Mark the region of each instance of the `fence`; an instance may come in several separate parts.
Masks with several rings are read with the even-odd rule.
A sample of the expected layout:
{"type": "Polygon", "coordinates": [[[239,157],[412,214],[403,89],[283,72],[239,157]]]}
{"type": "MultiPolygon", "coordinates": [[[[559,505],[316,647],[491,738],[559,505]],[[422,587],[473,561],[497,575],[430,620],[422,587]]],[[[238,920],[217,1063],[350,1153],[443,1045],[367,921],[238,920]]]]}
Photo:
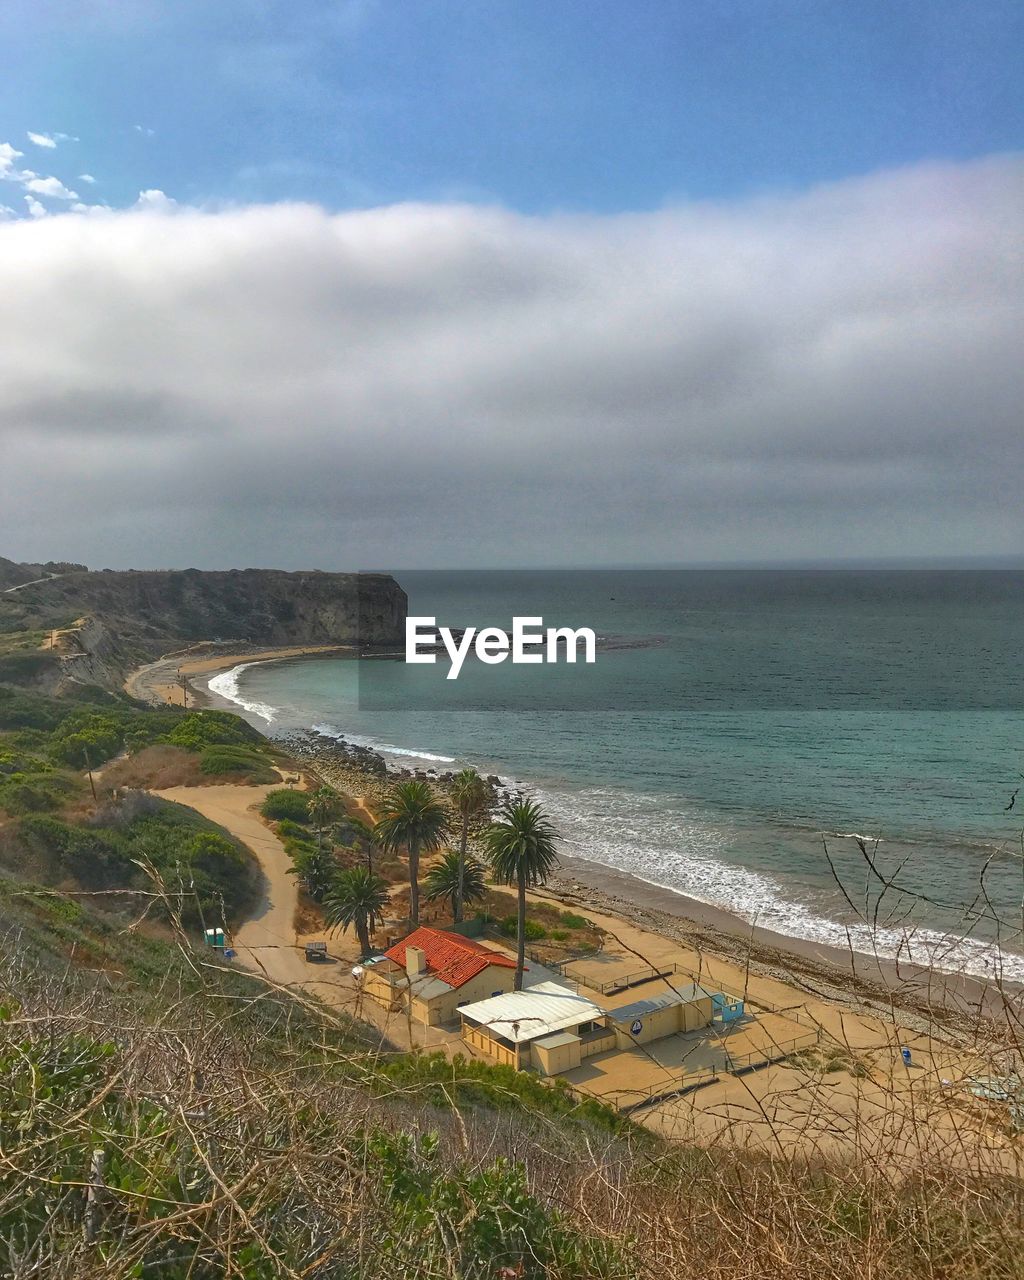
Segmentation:
{"type": "Polygon", "coordinates": [[[803,1006],[779,1006],[768,1001],[758,1000],[757,1002],[746,1006],[756,1012],[769,1012],[777,1014],[791,1021],[807,1027],[812,1030],[820,1033],[820,1024],[814,1019],[801,1011],[803,1006]]]}
{"type": "Polygon", "coordinates": [[[575,957],[574,960],[562,961],[558,967],[559,972],[592,990],[605,994],[615,993],[643,983],[661,978],[668,978],[680,974],[690,977],[688,970],[676,963],[669,963],[659,966],[646,965],[634,970],[607,979],[603,981],[579,972],[571,972],[570,967],[574,962],[588,957],[575,957]]]}
{"type": "Polygon", "coordinates": [[[732,1075],[739,1075],[783,1059],[800,1049],[811,1047],[820,1040],[820,1028],[806,1032],[790,1040],[771,1044],[747,1054],[735,1055],[725,1049],[727,1069],[732,1075]]]}
{"type": "Polygon", "coordinates": [[[518,1051],[514,1048],[505,1045],[491,1036],[484,1030],[463,1024],[463,1040],[469,1045],[475,1048],[492,1060],[519,1069],[518,1051]]]}
{"type": "Polygon", "coordinates": [[[591,1092],[579,1083],[568,1084],[563,1081],[571,1095],[578,1101],[597,1099],[623,1114],[628,1114],[695,1091],[715,1083],[720,1078],[718,1073],[710,1068],[701,1071],[685,1073],[675,1081],[664,1082],[645,1091],[635,1090],[624,1090],[616,1094],[603,1094],[596,1091],[591,1092]]]}

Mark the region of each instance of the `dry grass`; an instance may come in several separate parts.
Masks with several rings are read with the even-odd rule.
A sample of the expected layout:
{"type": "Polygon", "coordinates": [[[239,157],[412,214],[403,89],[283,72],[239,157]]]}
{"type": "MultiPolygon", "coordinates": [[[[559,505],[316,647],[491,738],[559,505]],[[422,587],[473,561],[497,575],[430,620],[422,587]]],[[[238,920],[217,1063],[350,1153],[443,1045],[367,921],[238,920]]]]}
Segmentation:
{"type": "Polygon", "coordinates": [[[959,1277],[995,1280],[1019,1276],[1023,1198],[1018,1181],[934,1166],[898,1180],[867,1161],[834,1166],[671,1146],[627,1125],[618,1130],[545,1107],[514,1075],[365,1052],[338,1017],[255,981],[247,994],[192,958],[143,1002],[111,982],[86,982],[72,970],[47,972],[22,961],[8,938],[0,977],[7,1013],[0,1027],[3,1160],[0,1169],[0,1252],[4,1276],[84,1280],[88,1277],[361,1277],[498,1277],[506,1264],[514,1276],[569,1278],[697,1276],[711,1280],[842,1280],[959,1277]]]}

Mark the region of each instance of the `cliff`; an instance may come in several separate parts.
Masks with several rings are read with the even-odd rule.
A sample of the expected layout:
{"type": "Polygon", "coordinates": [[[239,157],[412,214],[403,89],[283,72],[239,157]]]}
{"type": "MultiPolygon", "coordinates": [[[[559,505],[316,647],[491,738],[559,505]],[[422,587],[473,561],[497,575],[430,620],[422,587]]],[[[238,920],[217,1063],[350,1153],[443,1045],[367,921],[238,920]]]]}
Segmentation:
{"type": "Polygon", "coordinates": [[[390,575],[262,570],[87,571],[70,566],[67,572],[0,594],[0,632],[59,630],[56,646],[66,673],[86,682],[116,687],[130,668],[172,649],[200,641],[216,640],[270,646],[350,644],[362,647],[388,647],[402,644],[407,595],[390,575]]]}

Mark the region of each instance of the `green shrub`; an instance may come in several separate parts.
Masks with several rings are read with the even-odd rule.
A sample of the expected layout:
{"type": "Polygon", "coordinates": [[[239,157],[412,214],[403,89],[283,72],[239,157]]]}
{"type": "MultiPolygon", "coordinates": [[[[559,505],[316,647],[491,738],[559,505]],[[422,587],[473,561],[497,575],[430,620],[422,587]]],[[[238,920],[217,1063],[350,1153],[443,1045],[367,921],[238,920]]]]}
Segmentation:
{"type": "Polygon", "coordinates": [[[66,716],[52,736],[50,753],[53,759],[76,768],[94,767],[107,761],[119,753],[123,747],[126,729],[125,716],[117,713],[109,714],[83,708],[66,716]]]}
{"type": "MultiPolygon", "coordinates": [[[[539,941],[547,936],[547,930],[536,921],[528,918],[525,923],[524,932],[525,938],[530,941],[539,941]]],[[[500,926],[500,930],[503,935],[510,937],[517,937],[518,921],[517,916],[511,914],[503,919],[500,926]]]]}
{"type": "Polygon", "coordinates": [[[262,742],[261,736],[248,725],[230,712],[206,710],[185,713],[163,738],[166,742],[187,750],[198,751],[211,746],[246,746],[252,749],[262,742]]]}
{"type": "Polygon", "coordinates": [[[308,806],[308,795],[304,792],[285,789],[279,789],[269,793],[261,806],[262,815],[272,820],[285,819],[301,823],[309,821],[308,806]]]}
{"type": "Polygon", "coordinates": [[[565,1083],[557,1078],[546,1083],[534,1075],[503,1064],[490,1063],[456,1054],[450,1060],[442,1053],[407,1054],[381,1060],[367,1082],[374,1091],[392,1093],[396,1085],[438,1105],[450,1107],[452,1102],[491,1106],[501,1109],[520,1107],[542,1116],[572,1117],[590,1126],[618,1134],[629,1133],[637,1145],[655,1141],[653,1136],[613,1109],[594,1099],[576,1100],[565,1083]]]}
{"type": "Polygon", "coordinates": [[[135,880],[138,872],[126,855],[123,841],[114,833],[100,832],[71,824],[48,815],[32,815],[21,819],[17,829],[20,836],[31,849],[55,859],[61,868],[81,883],[90,887],[105,887],[135,880]]]}
{"type": "Polygon", "coordinates": [[[0,681],[15,684],[29,683],[48,673],[55,672],[59,669],[59,660],[57,655],[47,650],[15,652],[0,656],[0,681]]]}
{"type": "Polygon", "coordinates": [[[21,819],[16,830],[27,851],[57,867],[59,878],[69,876],[88,889],[122,888],[151,890],[154,884],[139,862],[153,866],[170,893],[194,889],[199,899],[184,899],[182,916],[190,926],[211,912],[219,921],[222,903],[230,917],[236,916],[250,904],[256,877],[255,861],[238,843],[191,809],[150,797],[141,813],[128,807],[119,818],[113,811],[105,814],[105,826],[83,827],[46,815],[33,815],[21,819]]]}
{"type": "Polygon", "coordinates": [[[551,929],[549,932],[549,936],[553,941],[564,942],[568,940],[570,936],[569,931],[564,929],[551,929]]]}
{"type": "Polygon", "coordinates": [[[278,835],[284,840],[291,839],[302,841],[310,841],[311,833],[308,828],[293,820],[285,818],[279,821],[277,828],[278,835]]]}
{"type": "Polygon", "coordinates": [[[217,745],[203,749],[200,756],[200,768],[203,773],[209,775],[217,775],[229,773],[252,774],[260,775],[261,780],[277,780],[277,773],[269,768],[265,756],[243,747],[217,745]]]}
{"type": "Polygon", "coordinates": [[[16,775],[0,783],[0,809],[12,817],[33,813],[50,813],[60,809],[77,789],[75,783],[61,775],[34,775],[16,775]]]}
{"type": "Polygon", "coordinates": [[[580,915],[570,912],[563,912],[560,917],[562,924],[568,928],[575,930],[590,928],[590,922],[580,915]]]}
{"type": "Polygon", "coordinates": [[[31,728],[47,730],[53,730],[67,713],[57,700],[44,695],[8,689],[0,687],[0,729],[9,729],[31,728]]]}

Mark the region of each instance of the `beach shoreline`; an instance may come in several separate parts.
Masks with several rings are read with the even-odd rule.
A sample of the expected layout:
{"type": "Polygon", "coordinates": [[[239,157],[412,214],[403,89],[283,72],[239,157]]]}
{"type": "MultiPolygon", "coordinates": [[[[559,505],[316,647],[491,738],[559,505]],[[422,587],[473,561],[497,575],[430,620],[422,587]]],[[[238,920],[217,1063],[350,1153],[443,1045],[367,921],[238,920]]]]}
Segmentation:
{"type": "MultiPolygon", "coordinates": [[[[939,1021],[955,1032],[956,1022],[997,1015],[1005,1000],[1024,992],[1024,985],[1005,980],[1000,983],[778,933],[751,923],[739,915],[595,861],[562,854],[560,870],[538,897],[613,916],[684,944],[694,951],[739,964],[764,977],[773,977],[798,990],[855,1009],[891,1016],[898,1003],[902,1017],[916,1017],[922,1026],[939,1021]]],[[[200,645],[168,656],[132,674],[125,687],[136,696],[165,705],[184,677],[189,706],[229,709],[271,738],[266,719],[209,688],[210,678],[243,664],[355,653],[347,646],[239,650],[210,653],[200,645]]],[[[374,752],[355,754],[326,736],[308,731],[299,754],[326,781],[372,807],[392,779],[420,774],[444,789],[443,771],[388,768],[386,776],[365,762],[374,752]]]]}
{"type": "MultiPolygon", "coordinates": [[[[211,677],[243,664],[356,653],[355,647],[350,645],[294,646],[261,647],[255,645],[242,648],[235,642],[228,648],[221,649],[216,642],[200,642],[187,648],[172,652],[131,672],[124,683],[125,692],[141,701],[156,705],[187,705],[199,708],[216,704],[244,716],[244,709],[227,699],[220,699],[206,687],[211,677]]],[[[265,720],[254,727],[266,728],[265,720]]]]}

